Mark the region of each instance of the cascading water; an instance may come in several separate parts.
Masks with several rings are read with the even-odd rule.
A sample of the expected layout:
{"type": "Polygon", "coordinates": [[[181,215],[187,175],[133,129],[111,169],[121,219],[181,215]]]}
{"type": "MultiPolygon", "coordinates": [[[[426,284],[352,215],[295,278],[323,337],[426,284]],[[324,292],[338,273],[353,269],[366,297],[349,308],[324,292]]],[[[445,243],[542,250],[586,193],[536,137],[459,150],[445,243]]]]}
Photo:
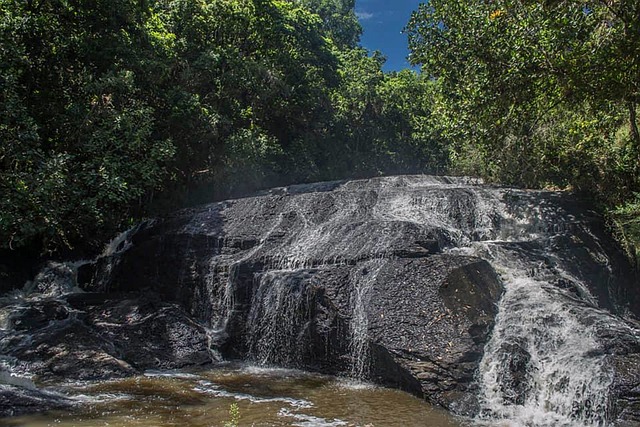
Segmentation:
{"type": "Polygon", "coordinates": [[[350,356],[351,364],[350,375],[357,379],[367,379],[369,358],[368,326],[369,324],[367,310],[369,302],[371,290],[374,284],[378,274],[385,264],[384,259],[374,259],[365,263],[363,267],[354,271],[350,280],[354,285],[353,302],[352,304],[353,308],[351,320],[349,324],[350,334],[350,356]]]}
{"type": "MultiPolygon", "coordinates": [[[[346,193],[338,193],[330,197],[329,203],[334,203],[338,206],[330,215],[318,217],[317,198],[303,194],[288,204],[285,211],[273,216],[266,232],[261,232],[253,247],[238,257],[231,256],[230,267],[221,281],[216,272],[222,258],[230,256],[224,254],[212,257],[209,269],[207,289],[218,288],[218,293],[222,296],[217,303],[222,305],[222,314],[215,323],[213,335],[224,335],[235,304],[233,292],[238,279],[237,275],[243,264],[259,258],[268,270],[253,277],[253,291],[245,327],[249,359],[265,365],[296,366],[305,348],[304,335],[310,315],[310,305],[307,300],[314,296],[312,284],[304,277],[308,271],[322,270],[326,266],[346,265],[354,260],[362,260],[365,266],[349,279],[353,284],[354,290],[352,297],[348,339],[350,375],[361,380],[366,376],[368,360],[368,349],[366,307],[368,302],[368,294],[378,271],[382,266],[385,253],[392,240],[384,233],[371,233],[366,220],[371,213],[361,207],[369,205],[346,193]],[[334,231],[344,229],[352,238],[343,239],[334,231]],[[285,228],[290,237],[282,240],[285,228]],[[373,251],[373,260],[367,260],[373,251]]],[[[195,228],[207,219],[195,218],[190,226],[195,228]]],[[[364,193],[359,196],[365,199],[371,198],[372,193],[364,193]]]]}
{"type": "Polygon", "coordinates": [[[304,349],[305,340],[304,335],[310,316],[308,299],[313,295],[301,276],[290,270],[280,270],[265,273],[256,279],[257,285],[247,322],[249,358],[261,364],[287,366],[292,366],[304,349]]]}
{"type": "Polygon", "coordinates": [[[369,366],[368,308],[371,290],[387,258],[393,257],[393,248],[406,234],[408,224],[427,225],[430,230],[436,230],[436,236],[443,246],[465,242],[492,234],[496,214],[492,198],[486,205],[488,209],[478,209],[478,205],[485,206],[485,200],[469,187],[467,178],[446,179],[422,177],[414,181],[404,177],[381,182],[377,192],[367,190],[360,192],[349,183],[327,196],[323,203],[335,205],[330,215],[319,217],[317,212],[318,196],[302,194],[288,202],[284,213],[280,213],[268,232],[259,239],[259,244],[243,257],[241,262],[262,253],[267,265],[273,270],[258,277],[248,321],[249,351],[252,359],[263,363],[291,365],[296,358],[291,355],[301,334],[300,328],[306,313],[301,307],[300,299],[305,298],[298,282],[292,279],[294,272],[312,268],[320,269],[324,266],[340,264],[346,260],[360,260],[363,264],[351,271],[348,279],[352,288],[348,329],[349,375],[358,379],[367,379],[369,366]],[[279,242],[271,236],[278,236],[280,226],[293,228],[289,239],[279,242]],[[393,191],[404,187],[409,187],[401,199],[384,197],[387,190],[393,191]]]}
{"type": "MultiPolygon", "coordinates": [[[[597,340],[597,326],[628,328],[622,320],[597,307],[596,299],[585,285],[564,268],[563,262],[552,250],[554,237],[571,226],[561,213],[542,212],[542,207],[527,205],[519,212],[509,211],[503,201],[509,190],[466,187],[459,187],[458,194],[449,186],[434,185],[428,196],[415,197],[409,192],[388,200],[376,208],[380,217],[415,222],[437,227],[446,232],[438,239],[449,253],[477,256],[486,260],[500,273],[505,287],[492,337],[486,346],[478,376],[480,390],[481,420],[504,419],[514,426],[606,426],[611,403],[609,399],[612,374],[607,367],[602,345],[597,340]]],[[[594,258],[610,269],[608,261],[595,236],[585,229],[596,244],[594,258]]]]}
{"type": "MultiPolygon", "coordinates": [[[[534,426],[600,426],[606,424],[610,405],[609,396],[612,374],[607,369],[601,346],[596,339],[597,332],[595,326],[602,322],[617,321],[611,315],[590,305],[591,298],[578,298],[574,290],[570,291],[553,286],[553,282],[564,275],[560,272],[539,271],[540,263],[520,260],[518,254],[505,250],[496,242],[476,244],[478,248],[469,252],[478,251],[499,267],[505,284],[505,293],[502,298],[492,337],[486,347],[479,371],[479,380],[481,387],[482,418],[510,420],[513,425],[534,426]]],[[[582,294],[588,294],[588,290],[574,282],[582,294]]]]}
{"type": "Polygon", "coordinates": [[[580,321],[579,314],[571,311],[571,303],[563,300],[565,296],[545,290],[544,284],[526,278],[510,278],[507,292],[500,306],[501,314],[480,367],[482,398],[486,416],[513,420],[523,425],[544,426],[601,425],[607,421],[609,386],[611,382],[610,374],[603,368],[604,356],[598,353],[598,346],[589,327],[580,321]]]}
{"type": "MultiPolygon", "coordinates": [[[[206,323],[210,347],[226,356],[243,357],[258,364],[305,368],[348,375],[357,379],[398,380],[394,385],[422,394],[457,412],[462,393],[479,393],[479,423],[491,424],[497,419],[511,426],[605,426],[611,419],[613,375],[605,330],[625,331],[628,336],[639,337],[640,333],[629,323],[603,309],[619,302],[607,283],[597,283],[615,275],[605,246],[591,230],[587,216],[567,214],[556,194],[488,187],[469,179],[409,176],[285,188],[257,197],[217,203],[178,215],[140,239],[148,247],[131,245],[130,232],[111,243],[102,260],[95,262],[94,286],[100,293],[124,282],[112,276],[143,267],[145,273],[133,277],[171,301],[176,301],[199,322],[206,323]],[[498,272],[504,288],[491,338],[487,338],[502,287],[494,272],[498,272]],[[158,262],[167,253],[171,260],[166,266],[158,262]],[[456,370],[456,363],[469,365],[468,371],[456,370]],[[573,265],[587,258],[594,266],[573,265]],[[574,257],[571,252],[578,248],[587,255],[574,257]],[[475,386],[472,372],[479,365],[475,386]]],[[[0,338],[11,326],[11,316],[0,300],[0,338]]]]}

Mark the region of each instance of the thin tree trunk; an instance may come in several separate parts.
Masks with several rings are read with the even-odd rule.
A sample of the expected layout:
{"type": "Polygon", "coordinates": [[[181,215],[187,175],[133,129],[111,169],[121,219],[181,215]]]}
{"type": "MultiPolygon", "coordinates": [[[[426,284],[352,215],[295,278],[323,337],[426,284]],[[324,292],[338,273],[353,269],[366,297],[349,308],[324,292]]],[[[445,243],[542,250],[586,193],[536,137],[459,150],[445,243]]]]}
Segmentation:
{"type": "Polygon", "coordinates": [[[638,157],[638,161],[636,164],[636,169],[640,168],[640,133],[638,128],[636,107],[636,103],[633,101],[629,101],[628,105],[629,111],[629,122],[630,130],[632,141],[632,145],[637,157],[638,157]]]}

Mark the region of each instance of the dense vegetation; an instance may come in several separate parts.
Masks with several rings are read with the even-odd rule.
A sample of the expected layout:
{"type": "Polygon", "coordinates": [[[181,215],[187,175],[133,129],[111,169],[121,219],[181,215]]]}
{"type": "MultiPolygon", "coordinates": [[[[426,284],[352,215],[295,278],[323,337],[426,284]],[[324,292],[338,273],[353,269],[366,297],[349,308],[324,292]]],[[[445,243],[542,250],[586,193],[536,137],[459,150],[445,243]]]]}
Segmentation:
{"type": "Polygon", "coordinates": [[[620,206],[618,220],[637,225],[640,146],[636,111],[640,98],[640,7],[638,1],[475,1],[433,0],[416,11],[407,28],[413,60],[423,71],[382,72],[383,57],[357,46],[361,30],[351,0],[0,0],[0,240],[2,248],[36,247],[41,252],[65,251],[75,247],[97,247],[104,239],[133,220],[165,209],[249,192],[257,188],[306,181],[413,172],[477,174],[495,182],[536,187],[569,187],[591,194],[606,207],[620,206]]]}

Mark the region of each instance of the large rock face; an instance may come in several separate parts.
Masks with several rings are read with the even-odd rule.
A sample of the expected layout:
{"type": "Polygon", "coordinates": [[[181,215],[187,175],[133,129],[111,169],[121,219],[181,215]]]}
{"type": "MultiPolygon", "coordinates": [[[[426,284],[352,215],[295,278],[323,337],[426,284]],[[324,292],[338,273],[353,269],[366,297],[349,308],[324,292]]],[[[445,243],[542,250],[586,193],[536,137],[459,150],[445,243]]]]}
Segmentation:
{"type": "MultiPolygon", "coordinates": [[[[636,280],[625,258],[603,228],[601,219],[571,197],[558,193],[503,189],[474,184],[469,179],[408,176],[346,182],[325,183],[277,189],[255,197],[217,203],[187,210],[147,223],[113,243],[107,255],[77,269],[77,282],[88,294],[55,296],[55,301],[30,305],[31,314],[14,315],[13,328],[2,337],[2,350],[41,375],[78,375],[68,369],[69,360],[80,361],[87,350],[98,352],[90,359],[103,361],[95,376],[124,375],[151,367],[177,367],[223,357],[351,375],[402,388],[463,415],[518,419],[520,409],[553,413],[556,421],[567,419],[595,425],[598,421],[596,413],[606,405],[607,417],[632,420],[640,414],[637,395],[640,334],[630,319],[640,311],[636,280]],[[20,339],[18,320],[30,331],[45,330],[53,319],[69,332],[34,346],[14,346],[20,339]],[[555,399],[553,392],[575,402],[596,402],[586,412],[551,404],[539,396],[555,399]],[[62,338],[70,334],[80,337],[73,346],[62,338]],[[605,395],[602,405],[592,397],[593,392],[605,395]],[[583,374],[572,373],[571,366],[579,366],[583,374]]],[[[50,292],[43,278],[38,293],[50,292]]]]}
{"type": "MultiPolygon", "coordinates": [[[[554,390],[540,392],[532,372],[546,372],[542,360],[553,357],[570,323],[582,329],[575,340],[589,344],[570,347],[561,367],[544,375],[579,378],[570,387],[592,387],[568,368],[577,360],[585,361],[583,369],[606,385],[621,383],[603,405],[635,412],[632,394],[633,376],[616,370],[611,380],[594,354],[625,362],[632,356],[607,344],[604,339],[591,342],[578,336],[599,334],[585,319],[638,313],[636,281],[625,259],[604,230],[601,219],[581,203],[562,193],[521,191],[474,185],[466,179],[419,177],[394,177],[363,181],[323,183],[274,190],[257,197],[223,202],[184,211],[145,226],[131,237],[132,248],[117,263],[107,262],[110,272],[106,277],[100,264],[86,287],[98,291],[130,291],[146,287],[179,304],[214,331],[212,342],[224,357],[247,358],[256,361],[366,377],[408,390],[458,413],[510,417],[512,405],[537,408],[546,406],[537,396],[554,390]],[[514,297],[504,300],[505,319],[520,318],[531,326],[518,331],[502,324],[490,357],[505,367],[495,370],[483,356],[505,283],[514,297]],[[522,283],[530,294],[532,306],[544,306],[534,313],[518,297],[522,283]],[[539,324],[560,324],[545,337],[539,324]],[[576,313],[569,316],[545,316],[545,310],[576,313]],[[578,313],[584,305],[601,311],[585,316],[578,313]],[[478,364],[498,377],[485,380],[478,364]]],[[[569,408],[554,409],[590,423],[596,411],[574,415],[569,408]]],[[[586,397],[567,394],[567,399],[590,399],[586,397]]]]}
{"type": "MultiPolygon", "coordinates": [[[[404,216],[396,197],[429,196],[429,190],[439,189],[440,181],[429,181],[414,194],[403,181],[387,186],[392,181],[374,180],[368,182],[330,183],[276,190],[263,196],[224,202],[181,212],[149,225],[132,236],[131,247],[116,264],[109,264],[109,276],[102,275],[105,266],[98,264],[93,278],[85,286],[88,290],[106,292],[152,289],[165,299],[179,302],[189,313],[215,331],[212,341],[223,356],[335,373],[346,373],[396,386],[462,413],[474,413],[477,407],[474,375],[493,323],[503,286],[490,265],[477,257],[442,253],[441,247],[454,245],[458,237],[439,223],[429,223],[404,216]]],[[[459,222],[474,221],[474,194],[460,188],[459,222]]],[[[444,181],[455,192],[462,181],[444,181]]],[[[465,224],[472,232],[481,232],[475,224],[465,224]]],[[[423,178],[413,178],[418,185],[423,178]]]]}

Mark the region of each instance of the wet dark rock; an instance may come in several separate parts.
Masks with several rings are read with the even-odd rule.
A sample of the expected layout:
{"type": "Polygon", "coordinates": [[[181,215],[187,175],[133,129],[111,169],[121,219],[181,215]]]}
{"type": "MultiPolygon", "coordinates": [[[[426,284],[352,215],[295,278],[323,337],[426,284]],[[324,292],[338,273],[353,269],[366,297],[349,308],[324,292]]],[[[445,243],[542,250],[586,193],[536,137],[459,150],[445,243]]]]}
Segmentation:
{"type": "Polygon", "coordinates": [[[87,322],[98,331],[100,337],[111,343],[115,354],[139,371],[150,369],[174,369],[182,367],[210,363],[212,359],[208,344],[207,334],[203,327],[188,316],[177,305],[163,303],[156,295],[152,294],[139,299],[119,301],[110,304],[99,306],[99,310],[92,310],[87,313],[87,322]]]}
{"type": "Polygon", "coordinates": [[[394,251],[394,255],[401,258],[420,258],[439,253],[441,249],[437,240],[423,240],[421,241],[417,241],[412,244],[407,244],[406,247],[401,248],[394,251]]]}
{"type": "Polygon", "coordinates": [[[62,321],[69,317],[69,312],[68,308],[57,301],[39,301],[27,306],[18,308],[12,315],[8,316],[8,321],[13,328],[17,330],[26,331],[44,327],[51,323],[62,321]]]}
{"type": "Polygon", "coordinates": [[[430,401],[453,410],[459,414],[470,415],[477,413],[477,405],[474,381],[476,369],[493,324],[497,309],[496,305],[502,293],[502,285],[496,274],[486,261],[471,257],[444,255],[436,255],[429,258],[416,260],[402,259],[389,263],[379,274],[372,292],[369,313],[369,333],[374,344],[387,350],[393,363],[406,370],[410,377],[416,379],[409,382],[398,383],[398,378],[393,372],[398,369],[381,360],[382,364],[373,364],[372,375],[384,383],[397,386],[424,397],[430,401]]]}
{"type": "Polygon", "coordinates": [[[114,297],[106,293],[88,292],[82,292],[80,293],[74,293],[66,295],[65,299],[69,306],[73,309],[79,310],[83,310],[87,308],[87,307],[100,305],[106,303],[110,299],[114,297]]]}
{"type": "Polygon", "coordinates": [[[112,296],[108,301],[100,294],[71,294],[65,299],[37,301],[3,309],[12,311],[9,318],[14,326],[10,329],[0,331],[0,350],[4,356],[20,362],[25,374],[36,375],[39,381],[72,380],[95,380],[129,376],[150,369],[170,369],[212,362],[206,331],[175,304],[164,303],[154,294],[125,297],[112,296]]]}
{"type": "MultiPolygon", "coordinates": [[[[46,380],[57,378],[94,379],[126,376],[148,369],[164,369],[209,363],[220,354],[225,358],[359,376],[406,390],[459,414],[473,416],[479,412],[477,370],[496,318],[504,285],[489,261],[493,254],[469,256],[473,242],[493,242],[501,253],[526,266],[526,277],[544,281],[563,298],[575,300],[580,307],[605,308],[618,317],[640,314],[640,288],[628,263],[602,225],[602,219],[577,200],[564,194],[468,186],[470,179],[409,176],[295,186],[268,191],[256,196],[191,208],[142,225],[117,241],[98,259],[69,269],[54,265],[34,283],[46,301],[18,306],[8,318],[14,327],[0,331],[0,353],[24,364],[25,370],[46,380]],[[70,287],[56,288],[56,283],[74,281],[86,292],[69,292],[70,287]]],[[[612,417],[631,422],[640,418],[639,340],[631,331],[602,328],[599,340],[613,370],[612,417]]],[[[513,394],[507,404],[520,405],[529,392],[527,371],[531,356],[518,341],[505,344],[499,351],[510,354],[502,381],[513,394]]],[[[596,315],[583,321],[598,323],[596,315]]]]}
{"type": "Polygon", "coordinates": [[[83,288],[89,287],[96,273],[96,262],[89,262],[81,264],[77,267],[76,277],[78,285],[83,288]]]}
{"type": "MultiPolygon", "coordinates": [[[[472,415],[478,412],[476,371],[494,322],[503,286],[490,264],[478,258],[446,253],[449,248],[484,240],[496,240],[515,230],[526,238],[503,242],[504,249],[533,266],[528,276],[545,279],[577,299],[589,296],[570,279],[556,272],[566,268],[572,276],[588,285],[599,305],[621,315],[640,312],[636,299],[638,287],[624,256],[601,225],[603,220],[574,198],[550,192],[502,191],[502,200],[489,207],[481,202],[484,190],[468,188],[462,179],[437,179],[433,186],[420,177],[398,177],[386,179],[322,184],[273,190],[256,197],[222,202],[178,212],[139,230],[132,238],[133,247],[114,263],[102,262],[110,268],[98,268],[84,289],[101,292],[126,292],[149,288],[160,295],[163,301],[176,301],[196,320],[217,331],[210,342],[223,356],[334,373],[350,372],[360,356],[369,358],[364,374],[379,382],[401,388],[461,414],[472,415]],[[358,297],[365,299],[366,341],[364,353],[354,351],[354,307],[358,297]],[[272,313],[260,303],[266,299],[281,312],[272,313]],[[500,210],[503,202],[508,215],[500,210]]],[[[514,393],[512,403],[521,403],[526,395],[528,353],[516,343],[502,351],[513,353],[504,381],[514,393]]]]}
{"type": "MultiPolygon", "coordinates": [[[[587,286],[590,294],[596,297],[599,306],[622,316],[630,314],[640,318],[640,282],[637,272],[633,269],[624,253],[608,231],[602,217],[594,211],[590,204],[578,198],[559,192],[514,192],[509,193],[505,198],[509,210],[514,217],[524,219],[534,217],[530,230],[550,234],[551,238],[543,239],[544,246],[538,246],[540,242],[520,242],[516,245],[529,245],[530,253],[539,253],[542,264],[545,268],[553,268],[558,259],[562,260],[562,267],[587,286]],[[543,254],[549,250],[553,252],[556,260],[551,260],[543,254]]],[[[585,296],[573,284],[565,281],[557,283],[559,287],[568,287],[579,293],[581,298],[585,296]]]]}
{"type": "Polygon", "coordinates": [[[530,392],[526,381],[529,371],[528,367],[532,356],[528,352],[523,342],[506,342],[501,347],[501,351],[510,355],[507,360],[508,368],[503,374],[500,382],[502,385],[502,391],[507,401],[512,404],[520,405],[524,404],[526,395],[530,392]]]}
{"type": "Polygon", "coordinates": [[[638,367],[640,364],[640,353],[628,355],[620,355],[612,357],[611,362],[616,375],[612,387],[614,391],[614,399],[612,403],[613,409],[618,416],[621,426],[635,426],[640,425],[640,375],[638,367]]]}
{"type": "Polygon", "coordinates": [[[622,427],[640,426],[640,338],[635,330],[631,328],[611,327],[611,325],[603,325],[598,331],[598,338],[602,344],[602,348],[613,374],[613,382],[611,386],[611,412],[616,415],[620,423],[615,425],[622,427]]]}
{"type": "Polygon", "coordinates": [[[4,384],[0,384],[0,417],[6,417],[15,416],[32,413],[40,413],[52,410],[68,409],[74,406],[73,401],[61,395],[40,390],[26,388],[4,384]]]}

